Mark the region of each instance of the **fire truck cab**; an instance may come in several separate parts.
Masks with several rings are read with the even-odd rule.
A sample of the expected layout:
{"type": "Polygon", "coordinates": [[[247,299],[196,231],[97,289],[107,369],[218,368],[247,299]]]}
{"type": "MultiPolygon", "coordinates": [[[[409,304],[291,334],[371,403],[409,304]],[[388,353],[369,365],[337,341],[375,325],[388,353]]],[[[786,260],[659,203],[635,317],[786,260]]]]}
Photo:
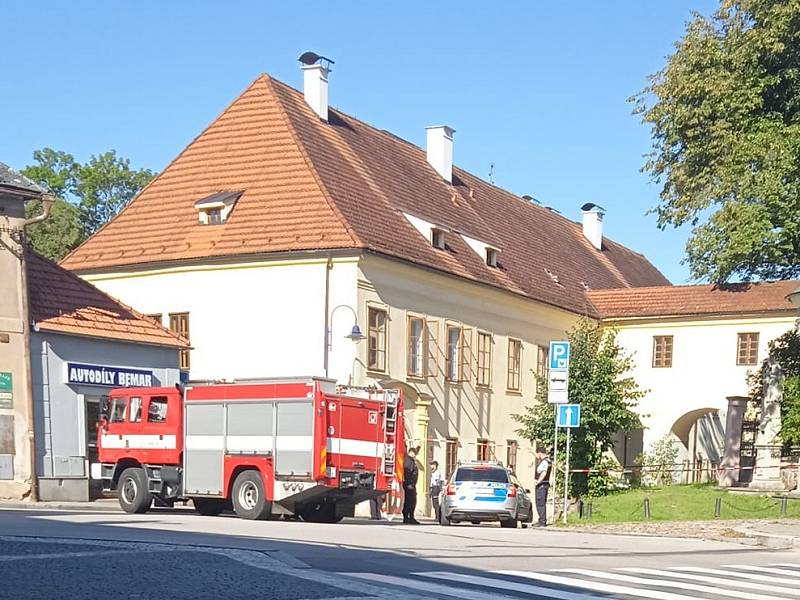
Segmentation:
{"type": "Polygon", "coordinates": [[[267,519],[287,515],[317,522],[335,522],[354,514],[355,504],[398,488],[395,479],[402,479],[403,433],[403,404],[400,390],[342,388],[326,378],[265,380],[168,388],[125,388],[112,390],[98,425],[99,463],[92,465],[92,476],[102,480],[104,490],[116,490],[123,511],[144,514],[153,504],[172,505],[175,501],[191,499],[200,514],[217,515],[229,508],[245,519],[267,519]]]}

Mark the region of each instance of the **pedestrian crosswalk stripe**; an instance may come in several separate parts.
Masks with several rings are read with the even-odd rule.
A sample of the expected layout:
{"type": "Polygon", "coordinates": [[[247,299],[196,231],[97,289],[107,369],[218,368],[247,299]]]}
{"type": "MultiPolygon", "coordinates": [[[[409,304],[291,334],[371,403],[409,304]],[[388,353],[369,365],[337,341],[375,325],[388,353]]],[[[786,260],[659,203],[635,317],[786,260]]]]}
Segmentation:
{"type": "MultiPolygon", "coordinates": [[[[508,596],[500,595],[488,594],[484,591],[477,591],[464,588],[456,588],[449,586],[426,581],[420,581],[407,578],[371,573],[339,573],[343,575],[367,580],[374,583],[383,583],[392,586],[396,586],[410,588],[429,593],[452,596],[466,600],[519,600],[508,596]]],[[[581,597],[582,600],[586,600],[586,597],[581,597]]]]}
{"type": "Polygon", "coordinates": [[[760,566],[738,565],[724,565],[724,567],[729,568],[773,574],[782,575],[787,575],[791,577],[800,578],[800,572],[786,569],[774,568],[760,566]]]}
{"type": "Polygon", "coordinates": [[[722,575],[726,577],[733,577],[750,580],[767,582],[773,584],[777,583],[789,585],[798,585],[798,580],[783,578],[772,575],[766,575],[751,573],[746,573],[739,571],[735,571],[697,567],[670,567],[670,571],[683,571],[699,573],[705,573],[715,575],[722,575]]]}
{"type": "Polygon", "coordinates": [[[562,600],[594,600],[595,596],[573,591],[562,590],[507,580],[450,572],[418,572],[413,575],[425,577],[495,588],[511,591],[542,596],[553,599],[562,600]]]}
{"type": "Polygon", "coordinates": [[[696,600],[696,596],[690,596],[668,592],[644,589],[605,583],[555,575],[547,573],[535,573],[511,570],[501,570],[493,573],[533,579],[544,582],[585,589],[598,592],[642,597],[652,600],[696,600]]]}
{"type": "Polygon", "coordinates": [[[677,588],[688,591],[690,590],[724,596],[730,596],[744,600],[785,600],[781,597],[754,593],[738,590],[727,590],[709,586],[677,581],[639,577],[611,572],[607,572],[585,569],[559,569],[558,573],[567,573],[603,579],[613,580],[638,585],[661,587],[677,588]]]}
{"type": "Polygon", "coordinates": [[[629,567],[616,569],[620,571],[663,577],[671,577],[713,584],[726,587],[746,587],[747,589],[771,592],[778,592],[785,595],[800,596],[800,589],[793,589],[775,585],[769,585],[752,581],[742,581],[729,578],[717,577],[656,569],[629,567]]]}

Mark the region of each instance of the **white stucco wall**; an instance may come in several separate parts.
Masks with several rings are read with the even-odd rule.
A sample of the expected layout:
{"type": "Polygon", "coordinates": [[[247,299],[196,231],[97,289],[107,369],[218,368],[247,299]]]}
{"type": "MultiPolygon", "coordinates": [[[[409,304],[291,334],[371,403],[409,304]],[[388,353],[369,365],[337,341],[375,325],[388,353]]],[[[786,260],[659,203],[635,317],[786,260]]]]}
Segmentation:
{"type": "Polygon", "coordinates": [[[649,391],[639,403],[638,410],[646,427],[644,434],[644,446],[647,450],[651,444],[671,431],[676,421],[688,413],[704,409],[720,411],[721,422],[724,427],[728,396],[744,396],[748,395],[747,372],[759,367],[736,366],[738,333],[759,332],[759,362],[767,356],[768,343],[794,326],[794,318],[789,315],[784,317],[760,317],[720,318],[712,320],[663,318],[659,320],[617,323],[620,344],[633,356],[636,365],[632,374],[641,388],[649,391]],[[673,360],[671,368],[656,368],[652,367],[653,336],[673,335],[673,360]]]}
{"type": "MultiPolygon", "coordinates": [[[[143,271],[82,276],[104,291],[146,314],[163,314],[163,325],[169,326],[169,313],[188,312],[190,321],[191,361],[190,378],[194,380],[323,375],[325,328],[325,284],[327,257],[306,260],[246,262],[215,265],[200,265],[143,271]]],[[[336,312],[332,325],[332,346],[330,354],[330,376],[346,382],[352,366],[355,348],[351,341],[343,339],[353,325],[353,315],[345,309],[336,312]]],[[[357,258],[334,258],[330,276],[330,309],[342,304],[356,307],[357,258]]]]}

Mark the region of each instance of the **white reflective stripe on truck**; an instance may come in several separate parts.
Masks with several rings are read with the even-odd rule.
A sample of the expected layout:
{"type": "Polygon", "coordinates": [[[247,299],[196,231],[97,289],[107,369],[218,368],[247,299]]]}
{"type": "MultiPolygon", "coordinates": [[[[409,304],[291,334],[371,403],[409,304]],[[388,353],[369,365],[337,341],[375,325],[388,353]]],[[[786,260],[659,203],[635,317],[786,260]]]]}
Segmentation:
{"type": "Polygon", "coordinates": [[[230,435],[225,438],[220,435],[186,435],[186,450],[222,450],[226,442],[228,451],[237,452],[266,452],[273,451],[273,440],[276,440],[275,444],[278,451],[311,451],[313,442],[312,436],[267,436],[260,436],[230,435]]]}
{"type": "Polygon", "coordinates": [[[327,440],[327,449],[328,453],[342,454],[354,456],[359,456],[375,458],[380,458],[383,456],[384,444],[379,442],[341,438],[329,438],[327,440]]]}
{"type": "Polygon", "coordinates": [[[128,448],[139,449],[176,449],[176,435],[161,435],[127,434],[123,435],[115,434],[102,434],[100,442],[103,448],[112,449],[128,448]]]}

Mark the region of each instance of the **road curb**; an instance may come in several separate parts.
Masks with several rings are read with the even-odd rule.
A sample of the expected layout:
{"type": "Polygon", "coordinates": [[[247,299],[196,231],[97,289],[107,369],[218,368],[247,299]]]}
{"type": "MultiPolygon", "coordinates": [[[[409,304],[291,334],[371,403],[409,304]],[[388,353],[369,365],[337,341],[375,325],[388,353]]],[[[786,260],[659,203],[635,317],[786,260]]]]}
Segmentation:
{"type": "Polygon", "coordinates": [[[73,511],[80,512],[118,512],[121,510],[117,503],[110,503],[88,502],[84,503],[76,502],[51,502],[47,501],[37,502],[15,501],[0,501],[0,509],[37,510],[73,511]]]}
{"type": "Polygon", "coordinates": [[[742,536],[739,540],[752,540],[753,544],[772,549],[787,549],[795,546],[795,537],[770,534],[766,534],[762,532],[755,531],[745,528],[736,528],[732,531],[742,536]]]}

